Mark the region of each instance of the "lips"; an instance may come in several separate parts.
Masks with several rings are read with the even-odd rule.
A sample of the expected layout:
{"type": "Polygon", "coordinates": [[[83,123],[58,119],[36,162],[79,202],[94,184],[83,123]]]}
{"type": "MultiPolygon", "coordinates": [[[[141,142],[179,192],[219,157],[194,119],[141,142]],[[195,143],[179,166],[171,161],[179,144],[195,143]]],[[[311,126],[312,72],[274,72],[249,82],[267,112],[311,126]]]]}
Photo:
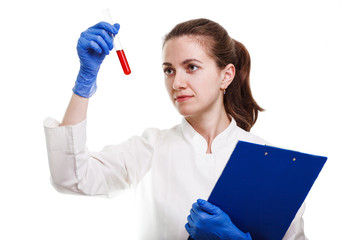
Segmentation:
{"type": "Polygon", "coordinates": [[[179,102],[182,102],[188,100],[194,96],[192,95],[180,95],[176,97],[175,100],[179,102]]]}

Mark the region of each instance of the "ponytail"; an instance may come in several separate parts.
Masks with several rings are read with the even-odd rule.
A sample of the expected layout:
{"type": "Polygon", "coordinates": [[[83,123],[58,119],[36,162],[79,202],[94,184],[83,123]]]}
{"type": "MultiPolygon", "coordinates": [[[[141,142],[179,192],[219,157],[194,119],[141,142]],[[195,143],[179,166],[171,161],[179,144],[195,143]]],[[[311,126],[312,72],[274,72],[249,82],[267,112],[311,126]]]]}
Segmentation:
{"type": "Polygon", "coordinates": [[[243,44],[233,39],[235,51],[237,59],[234,63],[236,69],[236,73],[234,78],[232,82],[228,87],[224,96],[224,103],[226,112],[234,118],[238,126],[244,130],[249,131],[255,123],[258,116],[258,112],[263,110],[256,102],[253,97],[251,92],[249,75],[250,75],[251,62],[249,53],[243,44]]]}

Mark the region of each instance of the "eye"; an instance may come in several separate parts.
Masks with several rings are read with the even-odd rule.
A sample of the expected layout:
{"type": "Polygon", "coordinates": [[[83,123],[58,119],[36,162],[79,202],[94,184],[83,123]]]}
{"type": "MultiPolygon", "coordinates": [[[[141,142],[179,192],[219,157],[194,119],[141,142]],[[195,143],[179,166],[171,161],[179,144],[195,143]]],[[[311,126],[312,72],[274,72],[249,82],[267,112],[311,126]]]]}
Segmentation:
{"type": "Polygon", "coordinates": [[[199,69],[199,67],[193,64],[189,64],[188,67],[188,69],[192,72],[197,71],[195,70],[199,69]]]}
{"type": "Polygon", "coordinates": [[[163,70],[165,75],[170,75],[174,73],[174,70],[171,68],[166,68],[163,70]]]}

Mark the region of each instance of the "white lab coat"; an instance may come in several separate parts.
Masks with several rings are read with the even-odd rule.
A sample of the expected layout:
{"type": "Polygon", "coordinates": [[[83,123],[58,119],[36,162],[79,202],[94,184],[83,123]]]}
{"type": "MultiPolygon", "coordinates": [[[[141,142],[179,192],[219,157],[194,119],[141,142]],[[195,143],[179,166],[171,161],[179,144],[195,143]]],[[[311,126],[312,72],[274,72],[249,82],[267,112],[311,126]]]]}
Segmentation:
{"type": "MultiPolygon", "coordinates": [[[[86,146],[86,120],[72,126],[59,126],[58,122],[51,118],[46,118],[44,124],[50,168],[53,184],[59,189],[64,189],[72,192],[89,195],[107,195],[117,190],[135,187],[141,216],[140,221],[140,238],[146,240],[157,240],[161,239],[182,240],[187,239],[188,235],[184,227],[192,205],[198,198],[207,199],[226,164],[238,140],[246,141],[261,144],[267,144],[264,140],[238,127],[233,119],[228,127],[214,139],[211,148],[213,154],[206,154],[207,142],[200,134],[196,132],[186,120],[170,129],[162,130],[152,128],[145,130],[142,136],[135,136],[120,144],[107,146],[100,152],[89,152],[86,146]]],[[[305,240],[302,217],[304,210],[304,206],[302,206],[295,217],[284,238],[288,240],[305,240]]]]}

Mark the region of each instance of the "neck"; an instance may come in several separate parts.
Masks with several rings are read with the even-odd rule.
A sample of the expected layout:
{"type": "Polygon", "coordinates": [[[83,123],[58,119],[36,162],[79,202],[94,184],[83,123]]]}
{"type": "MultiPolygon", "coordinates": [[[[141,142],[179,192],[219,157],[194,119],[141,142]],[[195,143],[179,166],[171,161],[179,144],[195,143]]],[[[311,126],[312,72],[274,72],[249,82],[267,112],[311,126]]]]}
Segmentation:
{"type": "Polygon", "coordinates": [[[230,124],[230,120],[224,108],[220,113],[214,114],[203,114],[199,116],[189,116],[184,118],[189,122],[189,123],[200,135],[204,137],[207,142],[208,146],[206,154],[207,153],[211,153],[211,145],[216,136],[226,129],[229,125],[230,124]]]}

